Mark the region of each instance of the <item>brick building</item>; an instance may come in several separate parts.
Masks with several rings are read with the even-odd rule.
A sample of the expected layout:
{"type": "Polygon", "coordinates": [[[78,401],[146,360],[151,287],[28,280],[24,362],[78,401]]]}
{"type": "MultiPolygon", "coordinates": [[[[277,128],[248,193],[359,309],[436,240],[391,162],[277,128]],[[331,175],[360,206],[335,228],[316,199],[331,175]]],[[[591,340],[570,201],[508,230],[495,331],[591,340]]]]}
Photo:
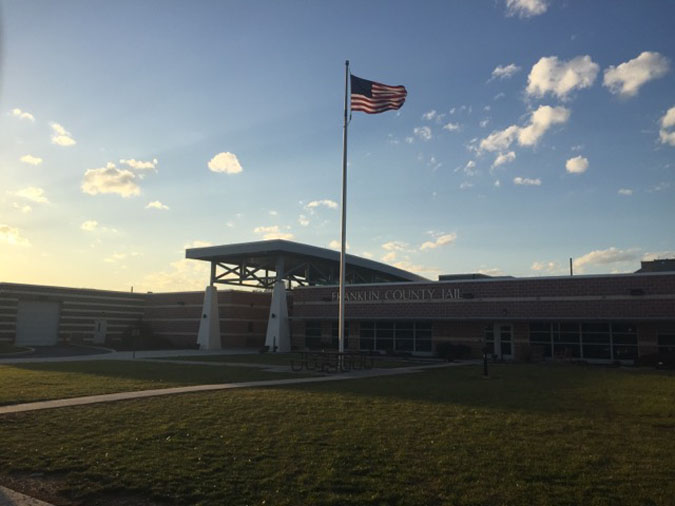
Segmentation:
{"type": "MultiPolygon", "coordinates": [[[[639,272],[627,274],[526,278],[494,277],[473,274],[441,276],[441,280],[433,281],[369,260],[348,256],[347,269],[349,282],[345,294],[346,349],[431,355],[444,342],[467,346],[476,357],[485,346],[498,357],[505,359],[523,359],[534,353],[545,356],[606,362],[615,361],[633,362],[637,357],[661,351],[675,351],[675,261],[643,262],[639,272]]],[[[145,294],[6,283],[0,283],[0,341],[32,346],[72,342],[99,344],[116,340],[140,325],[177,346],[196,346],[200,329],[210,314],[218,323],[215,337],[218,347],[258,348],[270,342],[271,328],[277,333],[287,325],[290,349],[337,349],[338,289],[336,282],[337,252],[284,241],[261,242],[187,250],[188,257],[212,262],[210,289],[215,296],[215,309],[207,312],[204,292],[149,293],[145,294]],[[217,283],[241,285],[259,290],[214,290],[217,283]],[[281,281],[293,287],[279,298],[271,294],[281,281]]]]}

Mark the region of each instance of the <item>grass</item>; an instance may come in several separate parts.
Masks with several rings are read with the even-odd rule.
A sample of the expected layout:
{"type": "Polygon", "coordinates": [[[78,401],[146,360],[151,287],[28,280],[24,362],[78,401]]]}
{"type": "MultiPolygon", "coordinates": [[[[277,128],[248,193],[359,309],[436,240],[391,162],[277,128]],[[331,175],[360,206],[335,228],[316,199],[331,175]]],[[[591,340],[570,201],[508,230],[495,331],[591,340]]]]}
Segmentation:
{"type": "MultiPolygon", "coordinates": [[[[227,363],[244,363],[280,366],[290,366],[291,360],[298,361],[300,356],[299,352],[292,352],[288,353],[266,353],[252,354],[230,355],[206,355],[188,356],[170,357],[169,360],[186,361],[197,361],[227,363]]],[[[383,356],[381,357],[375,357],[375,367],[381,368],[402,367],[407,367],[412,365],[416,365],[420,362],[414,362],[383,356]]]]}
{"type": "Polygon", "coordinates": [[[17,353],[24,352],[29,350],[29,348],[23,347],[17,347],[10,343],[4,342],[0,342],[0,356],[3,354],[12,354],[17,353]]]}
{"type": "Polygon", "coordinates": [[[416,374],[288,387],[203,393],[3,416],[0,420],[0,479],[62,504],[116,504],[127,499],[133,504],[234,504],[426,505],[433,504],[670,505],[675,494],[675,376],[671,373],[575,366],[494,365],[489,379],[482,379],[480,366],[438,369],[416,374]],[[31,473],[45,473],[37,480],[31,473]]]}
{"type": "Polygon", "coordinates": [[[298,377],[298,374],[273,373],[252,368],[224,366],[220,367],[138,361],[98,360],[50,363],[36,363],[17,365],[0,365],[0,405],[14,404],[35,401],[119,392],[193,385],[250,381],[294,377],[298,377]]]}

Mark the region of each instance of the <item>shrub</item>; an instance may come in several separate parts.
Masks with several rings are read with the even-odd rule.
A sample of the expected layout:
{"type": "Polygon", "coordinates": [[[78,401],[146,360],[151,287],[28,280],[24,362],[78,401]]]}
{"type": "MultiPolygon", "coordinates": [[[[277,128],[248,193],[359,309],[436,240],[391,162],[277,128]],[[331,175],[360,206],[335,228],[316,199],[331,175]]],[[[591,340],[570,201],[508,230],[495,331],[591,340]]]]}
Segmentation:
{"type": "Polygon", "coordinates": [[[636,359],[635,365],[645,367],[653,367],[667,369],[675,369],[675,352],[669,351],[667,352],[664,351],[641,356],[636,359]]]}
{"type": "Polygon", "coordinates": [[[450,342],[444,341],[446,342],[439,342],[436,346],[436,355],[440,358],[445,359],[449,361],[468,358],[471,354],[471,350],[468,346],[464,345],[455,344],[450,342]]]}

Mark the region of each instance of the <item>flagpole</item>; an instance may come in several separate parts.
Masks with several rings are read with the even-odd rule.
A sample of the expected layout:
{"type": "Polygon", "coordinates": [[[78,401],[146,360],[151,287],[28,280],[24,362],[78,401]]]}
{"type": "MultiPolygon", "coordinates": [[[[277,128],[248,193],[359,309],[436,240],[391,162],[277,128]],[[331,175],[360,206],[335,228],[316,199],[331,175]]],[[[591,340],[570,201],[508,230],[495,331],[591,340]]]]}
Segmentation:
{"type": "Polygon", "coordinates": [[[347,188],[347,144],[348,122],[348,97],[349,67],[349,60],[345,60],[345,86],[344,109],[343,140],[343,156],[342,179],[342,199],[341,222],[341,241],[340,264],[339,297],[339,314],[338,337],[338,349],[339,353],[344,353],[345,317],[345,266],[346,244],[346,210],[347,188]]]}

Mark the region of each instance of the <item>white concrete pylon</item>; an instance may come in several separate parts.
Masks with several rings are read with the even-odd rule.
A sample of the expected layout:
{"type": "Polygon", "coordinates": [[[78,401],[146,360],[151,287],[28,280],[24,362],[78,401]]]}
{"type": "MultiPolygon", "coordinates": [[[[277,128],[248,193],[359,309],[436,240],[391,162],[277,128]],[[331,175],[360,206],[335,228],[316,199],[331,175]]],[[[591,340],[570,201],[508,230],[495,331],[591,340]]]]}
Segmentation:
{"type": "Polygon", "coordinates": [[[203,306],[197,340],[200,350],[217,350],[222,349],[220,333],[220,329],[217,291],[214,286],[208,286],[205,291],[203,306]]]}
{"type": "Polygon", "coordinates": [[[287,352],[291,351],[290,335],[288,318],[287,299],[285,285],[283,280],[277,280],[273,290],[267,329],[265,344],[270,352],[287,352]]]}

